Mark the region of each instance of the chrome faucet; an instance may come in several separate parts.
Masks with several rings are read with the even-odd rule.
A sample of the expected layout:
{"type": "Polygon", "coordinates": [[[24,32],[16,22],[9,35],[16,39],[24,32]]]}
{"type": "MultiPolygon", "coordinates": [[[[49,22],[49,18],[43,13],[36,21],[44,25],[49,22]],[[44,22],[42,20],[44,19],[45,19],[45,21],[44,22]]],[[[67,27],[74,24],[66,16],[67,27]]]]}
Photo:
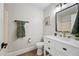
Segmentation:
{"type": "Polygon", "coordinates": [[[61,32],[63,33],[63,37],[66,37],[66,32],[65,31],[61,32]]]}

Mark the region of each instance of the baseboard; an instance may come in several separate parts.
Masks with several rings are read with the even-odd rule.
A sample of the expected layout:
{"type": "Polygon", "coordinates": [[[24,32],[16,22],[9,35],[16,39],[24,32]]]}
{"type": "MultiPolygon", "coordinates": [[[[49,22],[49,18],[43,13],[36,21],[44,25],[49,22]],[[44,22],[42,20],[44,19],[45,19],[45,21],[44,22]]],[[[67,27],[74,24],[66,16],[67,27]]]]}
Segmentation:
{"type": "Polygon", "coordinates": [[[16,56],[22,54],[26,52],[28,52],[37,48],[34,46],[30,46],[32,47],[28,47],[24,49],[12,52],[8,53],[7,56],[16,56]]]}

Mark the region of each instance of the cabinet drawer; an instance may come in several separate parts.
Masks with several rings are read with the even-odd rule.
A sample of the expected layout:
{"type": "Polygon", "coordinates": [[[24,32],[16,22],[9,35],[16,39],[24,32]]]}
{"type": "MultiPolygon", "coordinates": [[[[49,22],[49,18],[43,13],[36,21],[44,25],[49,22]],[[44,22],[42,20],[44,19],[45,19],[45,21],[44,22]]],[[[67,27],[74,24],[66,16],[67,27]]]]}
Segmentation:
{"type": "Polygon", "coordinates": [[[54,44],[54,47],[63,52],[70,56],[76,56],[74,55],[78,56],[77,55],[79,56],[79,49],[67,44],[57,41],[53,40],[54,44]]]}
{"type": "Polygon", "coordinates": [[[45,44],[44,49],[52,55],[55,56],[65,56],[67,55],[63,52],[54,47],[50,46],[49,46],[45,44]]]}
{"type": "Polygon", "coordinates": [[[66,53],[63,52],[54,47],[53,47],[52,51],[52,55],[55,56],[67,56],[66,53]]]}

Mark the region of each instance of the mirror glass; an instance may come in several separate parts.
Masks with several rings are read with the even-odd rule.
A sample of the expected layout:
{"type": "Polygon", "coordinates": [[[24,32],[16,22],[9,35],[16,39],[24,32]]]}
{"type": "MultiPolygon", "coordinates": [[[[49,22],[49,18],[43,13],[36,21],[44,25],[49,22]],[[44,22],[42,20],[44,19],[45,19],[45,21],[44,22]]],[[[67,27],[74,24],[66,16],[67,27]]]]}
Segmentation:
{"type": "Polygon", "coordinates": [[[60,32],[71,32],[76,19],[77,14],[78,10],[78,5],[75,5],[71,7],[63,10],[64,11],[60,11],[56,13],[56,17],[57,21],[56,20],[57,24],[56,23],[57,26],[57,31],[60,32]]]}

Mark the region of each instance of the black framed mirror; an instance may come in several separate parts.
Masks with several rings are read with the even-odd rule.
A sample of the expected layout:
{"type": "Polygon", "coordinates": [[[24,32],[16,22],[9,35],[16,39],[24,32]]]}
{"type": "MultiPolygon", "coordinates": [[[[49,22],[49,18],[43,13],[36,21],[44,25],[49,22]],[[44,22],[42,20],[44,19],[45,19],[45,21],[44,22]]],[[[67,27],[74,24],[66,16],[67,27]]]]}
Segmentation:
{"type": "Polygon", "coordinates": [[[61,10],[61,11],[56,12],[55,17],[55,28],[56,32],[64,32],[71,33],[75,22],[78,11],[78,3],[77,3],[73,5],[61,10]]]}

